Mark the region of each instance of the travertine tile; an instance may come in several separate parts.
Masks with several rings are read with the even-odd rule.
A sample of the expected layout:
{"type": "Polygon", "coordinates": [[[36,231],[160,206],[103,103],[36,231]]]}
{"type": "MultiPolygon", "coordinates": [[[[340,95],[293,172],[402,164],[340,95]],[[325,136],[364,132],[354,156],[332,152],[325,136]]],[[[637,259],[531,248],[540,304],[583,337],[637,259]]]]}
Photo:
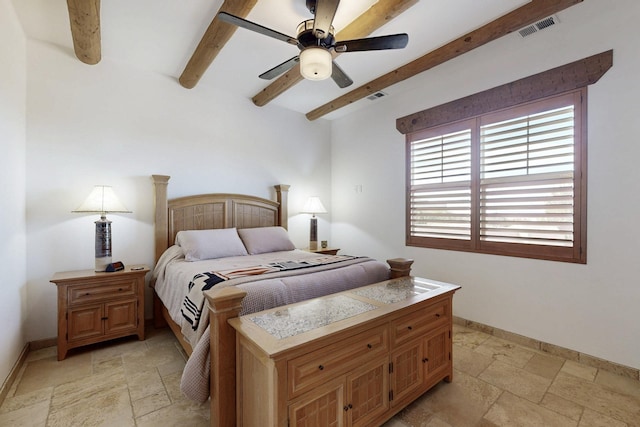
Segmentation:
{"type": "Polygon", "coordinates": [[[548,388],[551,383],[551,380],[529,372],[515,366],[497,360],[478,376],[478,378],[499,388],[510,392],[518,396],[538,404],[542,399],[548,388]]]}
{"type": "Polygon", "coordinates": [[[474,349],[478,353],[483,354],[499,361],[522,368],[529,362],[534,355],[535,351],[499,338],[491,337],[474,349]]]}
{"type": "MultiPolygon", "coordinates": [[[[474,426],[479,422],[484,414],[497,399],[502,391],[496,387],[478,379],[459,371],[455,371],[453,383],[442,382],[426,393],[414,403],[416,405],[441,420],[453,426],[474,426]]],[[[413,418],[412,414],[403,412],[400,418],[404,421],[413,418]]]]}
{"type": "Polygon", "coordinates": [[[555,378],[555,377],[562,367],[565,361],[564,359],[554,356],[536,352],[523,368],[527,371],[546,378],[551,379],[555,378]]]}
{"type": "Polygon", "coordinates": [[[150,413],[170,405],[171,402],[165,390],[163,390],[153,394],[147,396],[138,400],[133,401],[133,411],[136,418],[150,413]]]}
{"type": "Polygon", "coordinates": [[[589,381],[594,381],[598,370],[596,368],[588,366],[569,360],[567,360],[561,369],[561,372],[589,381]]]}
{"type": "Polygon", "coordinates": [[[51,386],[20,395],[6,398],[0,407],[0,414],[1,414],[32,406],[43,402],[47,402],[47,408],[53,392],[53,386],[51,386]]]}
{"type": "Polygon", "coordinates": [[[47,417],[49,410],[49,402],[47,399],[46,401],[42,401],[29,406],[22,407],[8,412],[0,413],[0,426],[23,427],[38,427],[46,425],[47,417]]]}
{"type": "Polygon", "coordinates": [[[157,370],[147,370],[129,374],[126,377],[126,381],[132,401],[135,401],[153,394],[162,393],[166,393],[165,387],[161,378],[157,370]]]}
{"type": "Polygon", "coordinates": [[[629,425],[627,423],[611,418],[586,408],[578,426],[579,427],[626,427],[629,425]]]}
{"type": "Polygon", "coordinates": [[[146,370],[155,370],[159,366],[166,365],[182,357],[173,343],[164,343],[166,344],[154,346],[151,348],[145,348],[142,350],[127,353],[122,355],[125,371],[128,373],[134,373],[146,370]]]}
{"type": "Polygon", "coordinates": [[[491,408],[484,418],[498,426],[511,427],[515,426],[524,427],[566,427],[577,426],[577,422],[557,413],[534,404],[527,400],[514,395],[506,391],[491,408]]]}
{"type": "Polygon", "coordinates": [[[30,392],[39,389],[58,385],[70,381],[91,375],[92,370],[90,353],[84,353],[71,356],[62,361],[57,361],[56,357],[49,357],[26,363],[26,367],[21,379],[16,390],[16,395],[30,392]]]}
{"type": "Polygon", "coordinates": [[[560,372],[548,391],[568,400],[572,401],[592,410],[617,420],[626,422],[631,426],[640,426],[640,399],[621,393],[612,390],[604,386],[580,378],[575,376],[560,372]]]}
{"type": "Polygon", "coordinates": [[[92,374],[98,374],[115,370],[116,369],[121,369],[123,365],[122,357],[120,355],[111,358],[98,361],[94,361],[92,365],[92,374]]]}
{"type": "Polygon", "coordinates": [[[486,333],[454,325],[454,329],[453,342],[458,345],[474,349],[491,337],[486,333]]]}
{"type": "Polygon", "coordinates": [[[86,402],[103,394],[111,390],[124,389],[129,396],[124,372],[121,368],[118,372],[110,372],[98,374],[72,381],[67,382],[54,388],[51,403],[51,409],[56,410],[80,403],[86,402]]]}
{"type": "Polygon", "coordinates": [[[599,370],[595,379],[595,383],[601,385],[618,392],[639,398],[640,400],[640,381],[637,381],[624,376],[621,376],[611,372],[603,370],[599,370]]]}
{"type": "Polygon", "coordinates": [[[548,409],[552,410],[573,420],[579,421],[583,413],[584,409],[581,405],[558,396],[552,393],[546,393],[540,405],[548,409]]]}
{"type": "Polygon", "coordinates": [[[472,376],[476,377],[483,371],[493,362],[493,358],[489,356],[475,352],[471,348],[459,345],[454,345],[453,352],[453,363],[454,369],[464,372],[472,376]]]}
{"type": "Polygon", "coordinates": [[[142,416],[136,419],[136,423],[137,427],[209,427],[209,409],[208,404],[198,405],[186,402],[178,402],[148,414],[142,416]]]}
{"type": "Polygon", "coordinates": [[[127,337],[118,340],[101,343],[96,345],[98,348],[92,351],[93,361],[94,363],[110,359],[116,356],[122,356],[129,353],[133,353],[146,350],[148,349],[146,342],[138,340],[136,337],[127,337]]]}
{"type": "Polygon", "coordinates": [[[123,384],[114,388],[103,390],[89,397],[74,401],[67,405],[56,407],[51,409],[47,422],[47,427],[90,426],[110,426],[135,427],[135,422],[133,416],[131,404],[126,386],[123,384]]]}

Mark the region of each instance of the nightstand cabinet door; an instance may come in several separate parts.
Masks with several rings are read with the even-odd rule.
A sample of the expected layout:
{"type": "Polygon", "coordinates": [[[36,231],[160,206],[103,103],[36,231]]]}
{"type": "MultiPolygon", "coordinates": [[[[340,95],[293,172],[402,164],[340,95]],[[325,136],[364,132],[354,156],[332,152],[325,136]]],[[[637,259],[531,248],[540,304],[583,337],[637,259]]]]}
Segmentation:
{"type": "Polygon", "coordinates": [[[103,307],[101,304],[94,304],[80,307],[68,310],[68,335],[67,340],[71,342],[103,336],[104,332],[103,323],[102,319],[103,307]]]}
{"type": "Polygon", "coordinates": [[[113,302],[105,304],[105,334],[119,334],[127,331],[131,331],[137,329],[137,300],[133,300],[113,302]]]}

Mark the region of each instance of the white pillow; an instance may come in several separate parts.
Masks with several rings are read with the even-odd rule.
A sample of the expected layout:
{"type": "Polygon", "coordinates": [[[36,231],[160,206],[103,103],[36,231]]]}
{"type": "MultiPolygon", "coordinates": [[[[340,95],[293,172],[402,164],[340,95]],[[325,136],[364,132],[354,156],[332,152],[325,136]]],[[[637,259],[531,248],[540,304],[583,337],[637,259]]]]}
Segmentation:
{"type": "Polygon", "coordinates": [[[239,229],[238,232],[249,254],[253,255],[270,252],[287,251],[295,249],[294,245],[289,238],[287,231],[282,227],[276,226],[274,227],[263,227],[239,229]]]}
{"type": "Polygon", "coordinates": [[[181,231],[177,233],[176,240],[176,244],[182,247],[186,261],[194,261],[243,255],[247,255],[247,251],[244,246],[235,228],[228,228],[224,229],[194,230],[181,231]]]}

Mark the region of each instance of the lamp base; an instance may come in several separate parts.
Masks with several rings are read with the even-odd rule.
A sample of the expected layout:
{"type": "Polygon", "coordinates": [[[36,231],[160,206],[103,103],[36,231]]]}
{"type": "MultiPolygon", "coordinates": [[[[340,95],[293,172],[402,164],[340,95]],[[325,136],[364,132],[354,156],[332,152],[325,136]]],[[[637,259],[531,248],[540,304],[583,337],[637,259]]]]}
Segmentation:
{"type": "Polygon", "coordinates": [[[107,267],[107,265],[112,263],[112,258],[113,257],[110,256],[106,257],[99,257],[101,258],[96,257],[95,260],[95,272],[105,272],[107,267]]]}
{"type": "Polygon", "coordinates": [[[318,249],[318,242],[316,241],[310,241],[309,248],[309,249],[313,251],[318,249]]]}
{"type": "Polygon", "coordinates": [[[95,235],[95,272],[105,272],[108,264],[112,263],[111,234],[111,221],[107,220],[103,214],[100,220],[95,221],[96,226],[95,235]]]}

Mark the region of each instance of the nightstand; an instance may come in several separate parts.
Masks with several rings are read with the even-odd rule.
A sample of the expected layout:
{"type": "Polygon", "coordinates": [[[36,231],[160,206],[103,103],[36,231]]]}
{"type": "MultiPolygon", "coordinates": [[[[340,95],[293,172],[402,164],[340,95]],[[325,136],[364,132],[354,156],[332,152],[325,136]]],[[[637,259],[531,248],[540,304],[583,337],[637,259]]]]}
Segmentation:
{"type": "Polygon", "coordinates": [[[309,252],[322,254],[329,255],[337,255],[337,252],[341,249],[339,248],[320,248],[313,250],[308,248],[304,249],[309,252]]]}
{"type": "Polygon", "coordinates": [[[85,270],[55,273],[50,281],[58,286],[58,327],[57,350],[58,360],[63,360],[70,349],[130,335],[137,335],[139,340],[144,340],[144,294],[145,276],[149,269],[146,265],[131,265],[121,271],[108,273],[85,270]]]}

